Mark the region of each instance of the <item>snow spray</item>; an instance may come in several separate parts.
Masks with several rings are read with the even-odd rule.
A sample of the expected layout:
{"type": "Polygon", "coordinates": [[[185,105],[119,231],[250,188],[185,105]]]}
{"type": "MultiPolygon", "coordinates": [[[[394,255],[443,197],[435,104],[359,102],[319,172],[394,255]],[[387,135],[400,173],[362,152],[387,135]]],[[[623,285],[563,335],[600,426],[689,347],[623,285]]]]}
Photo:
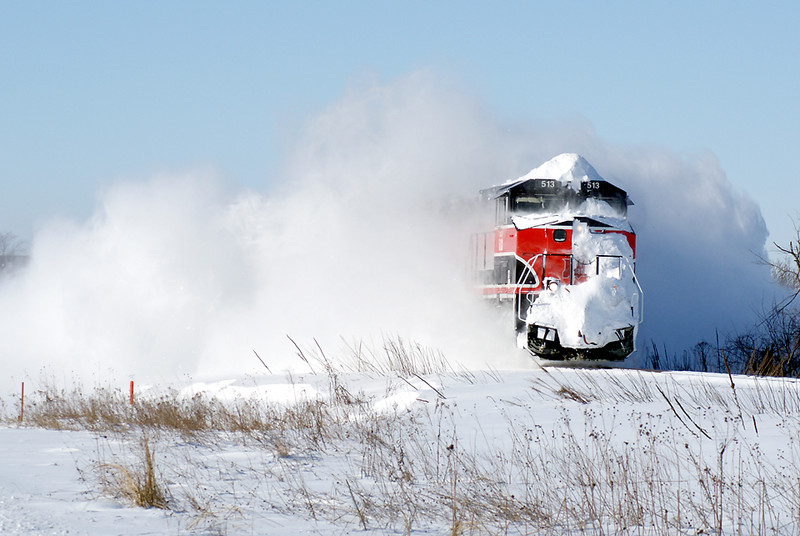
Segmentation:
{"type": "Polygon", "coordinates": [[[477,190],[518,177],[560,152],[579,152],[605,177],[629,192],[635,203],[629,214],[639,239],[637,273],[644,289],[648,321],[642,326],[640,341],[663,340],[676,350],[713,334],[713,329],[749,318],[747,303],[762,298],[766,279],[747,251],[762,251],[766,232],[757,206],[732,190],[714,157],[690,158],[661,151],[614,147],[597,139],[582,123],[540,127],[494,118],[476,100],[422,72],[388,83],[369,83],[352,89],[308,123],[285,156],[285,166],[277,176],[266,178],[263,191],[231,191],[208,173],[159,174],[139,181],[120,181],[99,193],[96,211],[86,222],[50,221],[33,238],[30,264],[24,271],[0,281],[0,304],[5,382],[46,378],[60,385],[73,380],[118,385],[121,378],[167,383],[183,377],[239,376],[264,370],[252,353],[254,349],[275,372],[302,366],[287,335],[302,343],[317,342],[333,355],[341,345],[380,344],[385,337],[400,337],[441,351],[451,363],[472,368],[533,366],[515,349],[512,335],[471,291],[464,275],[469,233],[481,229],[477,190]]]}

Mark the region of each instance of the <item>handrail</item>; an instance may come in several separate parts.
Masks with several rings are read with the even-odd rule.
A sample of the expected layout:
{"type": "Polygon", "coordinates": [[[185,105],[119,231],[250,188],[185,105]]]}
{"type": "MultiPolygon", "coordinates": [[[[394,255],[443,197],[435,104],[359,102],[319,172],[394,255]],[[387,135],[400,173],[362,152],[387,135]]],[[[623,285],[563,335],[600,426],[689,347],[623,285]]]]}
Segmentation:
{"type": "Polygon", "coordinates": [[[643,308],[644,294],[642,288],[635,273],[635,270],[629,259],[626,257],[621,257],[625,262],[633,275],[633,279],[639,291],[639,317],[638,322],[642,323],[644,319],[644,306],[643,308]]]}
{"type": "MultiPolygon", "coordinates": [[[[517,281],[516,286],[519,287],[523,287],[523,283],[529,271],[536,281],[533,285],[534,288],[539,286],[541,282],[533,267],[535,261],[543,255],[541,254],[537,254],[527,261],[515,254],[516,259],[521,261],[525,265],[525,269],[522,272],[517,281]]],[[[521,317],[522,309],[522,293],[520,293],[517,302],[517,320],[526,321],[521,317]]]]}

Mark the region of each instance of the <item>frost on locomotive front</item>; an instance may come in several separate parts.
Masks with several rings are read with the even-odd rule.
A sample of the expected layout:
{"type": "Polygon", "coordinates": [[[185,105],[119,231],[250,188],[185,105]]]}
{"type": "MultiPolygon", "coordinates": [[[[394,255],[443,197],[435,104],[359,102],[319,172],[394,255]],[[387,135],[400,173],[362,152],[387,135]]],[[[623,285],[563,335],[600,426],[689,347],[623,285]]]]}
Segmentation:
{"type": "Polygon", "coordinates": [[[481,191],[482,198],[489,204],[494,203],[495,230],[474,235],[472,242],[473,271],[483,295],[512,311],[519,344],[541,358],[552,360],[580,359],[599,360],[622,360],[634,351],[638,326],[642,319],[643,294],[634,271],[636,245],[635,234],[627,219],[627,207],[632,204],[626,192],[603,179],[586,160],[576,154],[562,154],[514,181],[481,191]]]}

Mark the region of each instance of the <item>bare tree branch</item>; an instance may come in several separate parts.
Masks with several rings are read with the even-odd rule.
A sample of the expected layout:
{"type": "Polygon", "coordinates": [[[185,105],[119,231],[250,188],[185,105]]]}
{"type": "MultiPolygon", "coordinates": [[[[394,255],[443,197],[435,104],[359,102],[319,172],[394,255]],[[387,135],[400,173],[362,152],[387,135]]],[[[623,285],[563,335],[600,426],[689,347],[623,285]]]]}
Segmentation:
{"type": "Polygon", "coordinates": [[[800,228],[794,221],[795,240],[789,242],[788,246],[784,246],[774,243],[774,245],[783,257],[769,263],[773,274],[777,282],[793,290],[800,290],[800,228]]]}
{"type": "Polygon", "coordinates": [[[19,265],[20,261],[24,256],[26,252],[26,244],[20,240],[12,232],[0,232],[0,272],[14,267],[19,265]]]}
{"type": "Polygon", "coordinates": [[[773,243],[779,255],[775,258],[769,258],[758,255],[760,263],[770,267],[772,278],[780,285],[794,291],[791,295],[780,303],[776,308],[776,312],[780,313],[800,295],[800,228],[796,222],[793,222],[795,231],[795,240],[791,240],[787,246],[783,246],[777,243],[773,243]]]}

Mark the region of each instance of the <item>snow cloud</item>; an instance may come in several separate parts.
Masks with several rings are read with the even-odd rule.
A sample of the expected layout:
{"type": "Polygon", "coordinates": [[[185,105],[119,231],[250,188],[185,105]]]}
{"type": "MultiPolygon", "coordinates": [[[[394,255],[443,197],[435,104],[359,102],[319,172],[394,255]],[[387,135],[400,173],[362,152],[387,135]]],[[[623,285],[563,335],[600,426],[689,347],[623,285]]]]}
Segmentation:
{"type": "Polygon", "coordinates": [[[732,189],[714,155],[683,155],[660,149],[613,146],[598,139],[585,124],[543,126],[515,124],[492,116],[470,96],[427,73],[417,73],[388,84],[369,81],[358,84],[307,124],[292,146],[280,177],[271,177],[269,191],[230,192],[210,174],[163,175],[136,182],[120,182],[100,194],[95,216],[84,222],[52,221],[33,240],[31,264],[26,270],[0,282],[0,321],[7,382],[51,376],[54,380],[113,381],[170,381],[180,375],[240,375],[261,370],[253,349],[276,371],[301,365],[286,335],[306,344],[316,339],[333,353],[348,340],[380,345],[384,336],[397,336],[442,350],[452,362],[472,366],[514,367],[528,364],[495,317],[469,290],[464,277],[468,236],[482,225],[476,190],[522,175],[560,152],[579,152],[607,179],[628,191],[636,204],[629,212],[639,240],[637,270],[645,292],[645,322],[640,333],[640,347],[652,340],[675,351],[747,323],[771,291],[766,270],[755,263],[754,253],[762,251],[767,233],[757,205],[732,189]]]}
{"type": "Polygon", "coordinates": [[[637,232],[637,272],[645,292],[645,321],[640,332],[640,347],[655,341],[663,350],[679,352],[703,340],[713,343],[717,332],[722,340],[727,335],[750,327],[764,307],[771,304],[776,292],[769,275],[769,270],[758,262],[758,255],[763,256],[767,230],[759,208],[753,201],[734,190],[714,154],[679,155],[663,150],[635,148],[613,149],[599,143],[602,153],[596,156],[597,165],[608,179],[628,189],[636,204],[628,213],[637,232]]]}

